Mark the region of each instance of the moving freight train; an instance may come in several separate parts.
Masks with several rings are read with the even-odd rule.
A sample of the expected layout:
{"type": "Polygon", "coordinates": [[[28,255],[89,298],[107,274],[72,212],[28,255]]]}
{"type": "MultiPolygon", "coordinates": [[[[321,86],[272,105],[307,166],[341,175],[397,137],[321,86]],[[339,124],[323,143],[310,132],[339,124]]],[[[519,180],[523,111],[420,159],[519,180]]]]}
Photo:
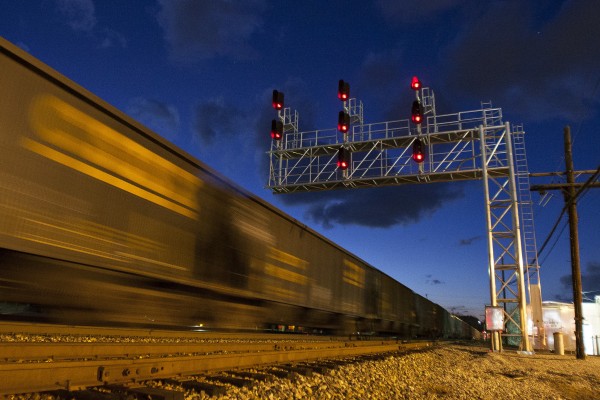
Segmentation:
{"type": "Polygon", "coordinates": [[[204,329],[269,330],[347,334],[374,333],[413,337],[468,337],[478,333],[452,315],[285,214],[223,179],[211,169],[0,37],[0,310],[3,314],[40,316],[61,323],[196,326],[204,329]]]}

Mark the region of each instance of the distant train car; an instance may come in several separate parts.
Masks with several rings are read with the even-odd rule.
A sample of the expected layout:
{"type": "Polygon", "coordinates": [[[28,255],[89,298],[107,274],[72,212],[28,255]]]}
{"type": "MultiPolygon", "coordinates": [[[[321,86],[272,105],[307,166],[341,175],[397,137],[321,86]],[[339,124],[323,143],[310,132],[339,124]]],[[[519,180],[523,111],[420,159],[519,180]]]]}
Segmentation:
{"type": "Polygon", "coordinates": [[[66,323],[184,326],[206,329],[243,329],[354,334],[383,334],[404,337],[442,337],[447,334],[456,335],[460,328],[447,318],[447,312],[282,212],[225,180],[211,169],[8,42],[0,38],[0,228],[0,313],[17,313],[66,323]]]}

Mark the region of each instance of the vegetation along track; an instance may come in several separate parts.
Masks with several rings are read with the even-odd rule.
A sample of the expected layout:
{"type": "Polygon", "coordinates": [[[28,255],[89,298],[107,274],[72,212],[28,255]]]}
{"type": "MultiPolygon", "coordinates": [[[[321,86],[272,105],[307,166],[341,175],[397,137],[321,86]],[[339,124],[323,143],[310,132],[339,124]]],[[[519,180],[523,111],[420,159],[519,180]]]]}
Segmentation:
{"type": "Polygon", "coordinates": [[[16,325],[5,325],[0,327],[0,395],[47,391],[63,389],[74,390],[92,387],[116,385],[130,385],[149,380],[178,378],[220,371],[245,369],[262,366],[291,364],[324,359],[392,352],[428,347],[429,342],[406,343],[381,339],[359,340],[347,338],[301,335],[255,334],[222,334],[201,332],[185,332],[111,329],[16,325]]]}

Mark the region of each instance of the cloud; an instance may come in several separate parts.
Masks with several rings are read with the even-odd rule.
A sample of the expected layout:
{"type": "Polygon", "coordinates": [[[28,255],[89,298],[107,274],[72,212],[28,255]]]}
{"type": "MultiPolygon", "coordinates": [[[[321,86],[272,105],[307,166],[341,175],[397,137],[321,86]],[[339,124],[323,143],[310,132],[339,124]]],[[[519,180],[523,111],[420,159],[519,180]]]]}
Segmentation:
{"type": "Polygon", "coordinates": [[[107,48],[116,46],[125,48],[127,45],[127,41],[124,35],[107,27],[103,27],[98,25],[95,6],[92,0],[56,0],[57,9],[69,27],[77,32],[83,32],[89,35],[97,41],[99,48],[107,48]]]}
{"type": "Polygon", "coordinates": [[[78,31],[91,32],[95,27],[97,22],[95,14],[95,7],[92,0],[57,0],[57,6],[60,13],[66,18],[66,22],[73,30],[78,31]]]}
{"type": "Polygon", "coordinates": [[[165,33],[165,37],[171,56],[175,61],[186,63],[222,56],[226,56],[235,59],[247,59],[255,56],[255,51],[250,42],[251,36],[263,26],[263,19],[261,15],[265,8],[265,0],[226,1],[222,0],[207,1],[185,0],[176,1],[164,0],[159,0],[161,8],[157,15],[158,21],[165,33]]]}
{"type": "Polygon", "coordinates": [[[98,33],[100,42],[99,47],[101,48],[120,47],[124,48],[127,47],[127,40],[125,36],[113,30],[107,28],[103,28],[99,34],[98,33]]]}
{"type": "Polygon", "coordinates": [[[173,140],[177,135],[180,125],[180,118],[178,110],[173,106],[161,102],[156,100],[138,97],[131,100],[128,106],[128,114],[141,122],[157,133],[169,140],[173,140]]]}
{"type": "Polygon", "coordinates": [[[292,205],[303,205],[307,207],[306,216],[310,219],[326,228],[330,228],[336,225],[355,225],[380,228],[387,228],[397,225],[406,225],[415,223],[429,216],[453,199],[457,199],[463,196],[463,185],[456,182],[421,185],[391,186],[349,190],[339,190],[319,192],[307,192],[282,195],[283,202],[292,205]]]}
{"type": "Polygon", "coordinates": [[[406,119],[408,111],[403,113],[402,110],[408,110],[414,97],[413,91],[409,89],[408,83],[414,71],[405,70],[402,66],[408,63],[403,51],[393,49],[388,51],[384,51],[376,53],[372,52],[367,55],[360,67],[358,85],[365,88],[369,88],[366,94],[371,96],[362,99],[367,104],[378,104],[377,110],[370,109],[370,113],[380,111],[382,114],[376,117],[385,120],[393,120],[406,119]],[[398,88],[405,88],[405,90],[398,90],[398,88]]]}
{"type": "Polygon", "coordinates": [[[446,283],[442,281],[433,277],[433,275],[429,274],[427,275],[426,276],[427,279],[426,279],[425,283],[431,285],[439,285],[444,284],[446,283]]]}
{"type": "Polygon", "coordinates": [[[493,100],[509,107],[511,113],[532,120],[547,119],[548,115],[574,120],[595,114],[599,101],[594,96],[594,85],[597,81],[600,64],[600,48],[597,44],[597,39],[600,35],[600,2],[586,2],[570,1],[552,6],[542,2],[505,1],[492,3],[482,12],[474,12],[469,21],[458,26],[463,27],[451,45],[444,50],[441,60],[445,66],[445,82],[449,92],[460,94],[471,100],[493,100]]]}
{"type": "Polygon", "coordinates": [[[196,106],[195,111],[194,132],[202,143],[210,145],[217,141],[218,137],[230,138],[235,135],[241,133],[242,127],[246,126],[245,121],[245,115],[235,106],[226,101],[221,97],[217,98],[211,99],[202,102],[196,106]]]}
{"type": "Polygon", "coordinates": [[[380,8],[383,15],[387,21],[394,24],[409,23],[417,21],[421,22],[425,20],[433,18],[444,12],[454,8],[464,2],[464,0],[431,0],[427,1],[415,0],[405,0],[401,1],[393,0],[378,0],[376,4],[380,8]]]}
{"type": "MultiPolygon", "coordinates": [[[[597,291],[600,286],[600,262],[589,262],[587,265],[587,271],[582,271],[581,275],[582,287],[582,292],[591,291],[597,291]]],[[[572,292],[572,274],[561,276],[560,281],[564,289],[568,291],[569,295],[568,296],[556,295],[557,299],[564,301],[573,301],[572,292]]]]}
{"type": "Polygon", "coordinates": [[[459,245],[462,246],[466,246],[470,245],[474,242],[482,238],[484,236],[479,235],[477,236],[476,236],[464,239],[460,239],[459,241],[459,245]]]}

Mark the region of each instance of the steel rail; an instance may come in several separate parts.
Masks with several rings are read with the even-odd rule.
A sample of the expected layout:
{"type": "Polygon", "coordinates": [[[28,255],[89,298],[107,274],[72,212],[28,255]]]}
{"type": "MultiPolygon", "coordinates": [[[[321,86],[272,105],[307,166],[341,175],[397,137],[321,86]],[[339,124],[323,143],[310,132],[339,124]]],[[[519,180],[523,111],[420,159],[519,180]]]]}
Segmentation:
{"type": "Polygon", "coordinates": [[[416,348],[428,347],[430,343],[360,342],[353,341],[341,347],[324,347],[318,346],[310,349],[282,350],[186,356],[168,356],[145,358],[63,361],[15,363],[16,362],[0,363],[0,395],[6,395],[64,389],[73,390],[110,384],[129,384],[152,379],[187,376],[214,371],[251,367],[264,365],[295,362],[401,351],[416,348]]]}
{"type": "Polygon", "coordinates": [[[320,341],[316,342],[304,341],[290,342],[262,343],[255,342],[235,343],[156,343],[152,344],[144,343],[0,343],[0,362],[7,363],[16,362],[21,363],[42,361],[46,362],[66,360],[98,360],[120,358],[148,358],[168,355],[177,356],[203,355],[232,353],[303,350],[314,349],[333,349],[337,348],[371,346],[379,344],[386,344],[386,342],[368,341],[320,341]]]}

